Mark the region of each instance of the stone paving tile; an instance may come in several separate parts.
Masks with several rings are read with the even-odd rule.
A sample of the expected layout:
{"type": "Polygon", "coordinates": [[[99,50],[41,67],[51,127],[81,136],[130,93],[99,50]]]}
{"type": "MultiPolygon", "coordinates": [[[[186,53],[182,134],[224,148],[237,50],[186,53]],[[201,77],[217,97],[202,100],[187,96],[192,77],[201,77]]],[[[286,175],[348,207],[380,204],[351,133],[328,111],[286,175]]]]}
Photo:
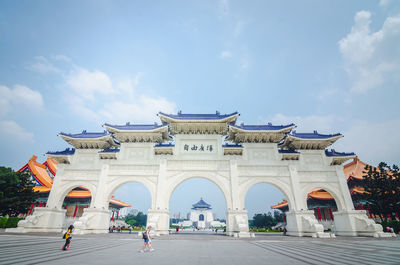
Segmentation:
{"type": "Polygon", "coordinates": [[[249,239],[240,239],[218,235],[203,234],[195,235],[177,234],[159,237],[153,240],[154,252],[138,253],[143,241],[136,235],[120,233],[97,235],[74,235],[70,251],[62,251],[61,247],[64,241],[59,234],[31,234],[25,235],[0,233],[0,264],[95,264],[99,265],[104,264],[190,264],[221,265],[228,264],[232,265],[239,264],[288,264],[292,265],[299,264],[400,264],[400,242],[399,238],[389,239],[339,237],[335,239],[324,239],[285,237],[277,235],[267,235],[249,239]]]}

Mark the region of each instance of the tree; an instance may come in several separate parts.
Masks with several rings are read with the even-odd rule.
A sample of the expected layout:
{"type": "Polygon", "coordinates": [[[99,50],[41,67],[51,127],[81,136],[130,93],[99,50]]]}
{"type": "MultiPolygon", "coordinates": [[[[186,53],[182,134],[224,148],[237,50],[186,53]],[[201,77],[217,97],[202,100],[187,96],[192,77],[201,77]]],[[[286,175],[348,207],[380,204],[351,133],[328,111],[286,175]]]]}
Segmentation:
{"type": "Polygon", "coordinates": [[[249,225],[256,228],[271,228],[271,227],[276,225],[278,222],[272,215],[269,211],[268,214],[255,214],[252,221],[251,221],[249,225]]]}
{"type": "Polygon", "coordinates": [[[275,219],[277,223],[281,222],[285,222],[284,221],[283,213],[281,211],[275,210],[274,213],[274,219],[275,219]]]}
{"type": "Polygon", "coordinates": [[[138,212],[138,214],[137,215],[131,214],[127,214],[129,215],[125,216],[124,221],[128,224],[132,226],[146,226],[147,219],[147,215],[143,214],[142,212],[138,212]]]}
{"type": "Polygon", "coordinates": [[[30,175],[26,172],[15,172],[10,168],[0,167],[0,215],[4,216],[6,215],[13,216],[17,216],[21,213],[27,213],[30,209],[31,204],[33,204],[39,196],[39,192],[35,192],[33,189],[35,183],[31,179],[30,175]]]}
{"type": "Polygon", "coordinates": [[[388,215],[391,215],[395,212],[399,212],[400,208],[400,177],[399,168],[394,164],[392,168],[385,163],[381,162],[378,167],[378,168],[367,165],[365,168],[367,170],[365,175],[363,177],[363,187],[366,192],[362,197],[369,205],[371,212],[378,215],[383,214],[386,221],[388,215]]]}

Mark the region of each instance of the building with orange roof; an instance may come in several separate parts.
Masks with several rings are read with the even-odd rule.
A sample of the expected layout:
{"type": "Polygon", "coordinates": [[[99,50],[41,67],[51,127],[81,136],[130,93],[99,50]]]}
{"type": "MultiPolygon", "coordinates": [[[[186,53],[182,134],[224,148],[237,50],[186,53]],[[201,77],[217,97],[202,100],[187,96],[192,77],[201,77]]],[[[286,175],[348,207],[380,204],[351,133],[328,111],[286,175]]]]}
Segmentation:
{"type": "MultiPolygon", "coordinates": [[[[368,164],[362,161],[356,156],[352,161],[346,164],[343,169],[351,196],[355,209],[367,211],[369,217],[381,221],[383,217],[373,215],[369,210],[369,205],[363,200],[361,195],[365,193],[365,192],[362,186],[363,178],[365,174],[365,168],[368,164]]],[[[307,205],[310,210],[314,210],[315,217],[321,222],[328,221],[328,222],[333,220],[333,212],[337,211],[337,206],[334,198],[328,191],[321,189],[314,189],[308,194],[307,201],[307,205]]],[[[286,199],[283,199],[283,201],[275,205],[271,206],[271,209],[276,209],[284,212],[288,211],[288,203],[286,199]]],[[[399,214],[395,213],[397,219],[399,219],[399,214]]],[[[391,219],[391,216],[387,217],[391,219]]]]}
{"type": "MultiPolygon", "coordinates": [[[[17,171],[20,172],[28,172],[30,175],[35,185],[33,189],[41,194],[36,203],[31,205],[28,215],[31,214],[35,207],[45,207],[56,175],[58,162],[52,158],[48,158],[44,163],[37,162],[37,156],[33,155],[28,162],[17,171]]],[[[84,187],[77,187],[70,191],[66,196],[63,203],[63,208],[67,210],[66,217],[74,218],[82,216],[84,208],[88,208],[92,198],[90,191],[84,187]]],[[[112,196],[109,203],[109,208],[112,212],[112,220],[120,218],[119,217],[120,210],[126,207],[130,207],[131,205],[116,199],[112,196]]]]}

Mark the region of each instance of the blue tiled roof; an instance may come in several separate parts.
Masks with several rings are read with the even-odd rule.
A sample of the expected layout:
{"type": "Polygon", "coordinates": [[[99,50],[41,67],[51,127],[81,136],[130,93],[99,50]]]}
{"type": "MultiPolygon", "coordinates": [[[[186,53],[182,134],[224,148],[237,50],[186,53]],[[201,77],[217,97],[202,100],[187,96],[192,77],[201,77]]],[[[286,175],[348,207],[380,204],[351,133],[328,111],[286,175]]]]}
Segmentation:
{"type": "Polygon", "coordinates": [[[222,119],[233,116],[238,114],[238,112],[230,113],[232,114],[220,114],[217,110],[215,114],[183,114],[180,110],[176,115],[174,114],[168,114],[161,112],[158,113],[160,114],[174,119],[187,120],[217,120],[222,119]]]}
{"type": "Polygon", "coordinates": [[[108,135],[107,131],[101,132],[88,132],[85,130],[81,132],[83,133],[73,134],[69,134],[61,132],[60,135],[69,136],[67,137],[76,138],[98,138],[103,137],[107,135],[108,135]]]}
{"type": "Polygon", "coordinates": [[[53,152],[49,151],[45,154],[56,155],[73,155],[75,152],[75,148],[66,148],[65,150],[61,151],[55,151],[53,152]]]}
{"type": "Polygon", "coordinates": [[[301,153],[294,150],[286,149],[278,149],[279,154],[280,153],[283,153],[287,154],[285,153],[292,154],[299,154],[301,153]]]}
{"type": "Polygon", "coordinates": [[[222,147],[225,148],[242,148],[244,147],[240,144],[231,144],[225,143],[227,144],[223,144],[222,147]]]}
{"type": "Polygon", "coordinates": [[[128,122],[124,125],[113,125],[105,123],[104,126],[108,126],[116,129],[123,130],[153,130],[164,126],[166,125],[158,125],[157,123],[151,124],[131,124],[128,122]]]}
{"type": "Polygon", "coordinates": [[[246,125],[243,123],[239,126],[237,125],[233,126],[244,130],[279,130],[295,126],[296,125],[292,123],[287,125],[273,125],[270,123],[269,123],[265,125],[246,125]]]}
{"type": "Polygon", "coordinates": [[[199,199],[201,200],[195,204],[191,205],[194,207],[192,209],[200,208],[211,209],[211,205],[206,203],[203,199],[199,199]]]}
{"type": "Polygon", "coordinates": [[[326,156],[330,157],[339,156],[339,157],[342,156],[353,156],[356,154],[353,152],[349,153],[341,152],[337,152],[333,149],[330,150],[330,152],[327,148],[325,151],[326,156]]]}
{"type": "Polygon", "coordinates": [[[118,148],[110,148],[103,150],[98,153],[116,153],[120,151],[120,149],[118,148]]]}
{"type": "Polygon", "coordinates": [[[157,144],[153,147],[160,147],[158,148],[163,147],[172,147],[176,146],[172,143],[164,143],[166,144],[161,143],[159,144],[157,144]]]}
{"type": "Polygon", "coordinates": [[[288,135],[295,137],[305,139],[326,139],[338,136],[342,136],[341,135],[340,133],[334,134],[320,134],[316,131],[315,131],[312,133],[297,133],[296,131],[292,131],[292,133],[288,135]]]}

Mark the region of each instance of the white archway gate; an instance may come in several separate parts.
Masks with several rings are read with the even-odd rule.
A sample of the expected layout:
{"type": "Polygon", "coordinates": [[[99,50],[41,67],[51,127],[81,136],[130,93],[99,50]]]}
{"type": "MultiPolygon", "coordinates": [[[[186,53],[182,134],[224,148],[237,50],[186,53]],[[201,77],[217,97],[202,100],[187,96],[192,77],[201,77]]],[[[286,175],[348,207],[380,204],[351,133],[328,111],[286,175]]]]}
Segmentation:
{"type": "Polygon", "coordinates": [[[353,235],[384,236],[381,226],[369,219],[364,211],[354,209],[341,164],[355,155],[351,154],[324,151],[324,149],[343,135],[338,134],[332,135],[324,135],[316,133],[302,134],[292,131],[295,125],[276,126],[270,125],[235,125],[238,113],[223,115],[219,113],[211,114],[184,114],[180,112],[176,115],[158,113],[163,124],[139,125],[131,124],[121,125],[104,124],[104,133],[89,133],[85,131],[79,134],[70,134],[60,133],[60,136],[75,148],[73,154],[69,151],[47,153],[48,157],[55,159],[59,162],[59,167],[46,208],[36,208],[34,213],[25,220],[20,222],[16,231],[61,231],[66,212],[60,204],[71,187],[84,186],[90,190],[92,197],[90,207],[84,210],[83,216],[74,223],[78,233],[107,233],[109,222],[108,203],[113,192],[122,185],[129,182],[138,182],[144,184],[150,192],[152,200],[151,207],[148,211],[148,225],[152,225],[159,234],[167,234],[169,226],[169,200],[176,187],[185,180],[196,177],[204,178],[216,184],[224,194],[227,208],[227,235],[249,236],[248,218],[244,203],[246,194],[250,187],[258,183],[269,183],[280,189],[288,201],[287,230],[289,235],[303,236],[327,237],[331,234],[324,233],[322,225],[317,222],[312,211],[308,211],[306,200],[310,187],[322,187],[327,189],[335,198],[339,211],[334,213],[336,235],[353,235]]]}

